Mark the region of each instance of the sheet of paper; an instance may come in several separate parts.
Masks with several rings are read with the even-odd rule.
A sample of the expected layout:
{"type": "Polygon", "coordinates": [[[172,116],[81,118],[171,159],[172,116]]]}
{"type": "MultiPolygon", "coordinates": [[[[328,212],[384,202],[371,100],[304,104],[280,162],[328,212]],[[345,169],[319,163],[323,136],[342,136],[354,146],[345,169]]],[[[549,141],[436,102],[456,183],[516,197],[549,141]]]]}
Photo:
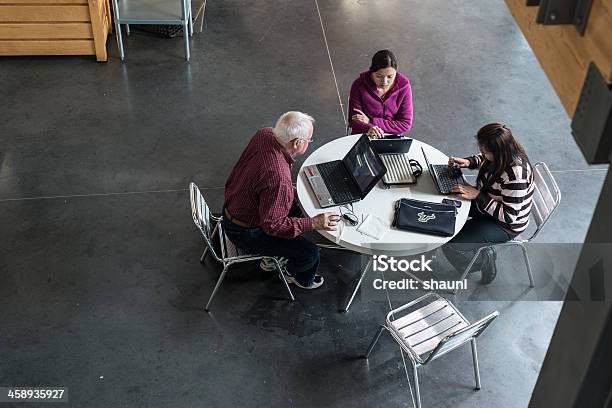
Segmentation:
{"type": "Polygon", "coordinates": [[[390,226],[377,216],[370,214],[368,214],[364,220],[359,226],[356,230],[362,233],[377,240],[380,240],[388,230],[390,226]]]}

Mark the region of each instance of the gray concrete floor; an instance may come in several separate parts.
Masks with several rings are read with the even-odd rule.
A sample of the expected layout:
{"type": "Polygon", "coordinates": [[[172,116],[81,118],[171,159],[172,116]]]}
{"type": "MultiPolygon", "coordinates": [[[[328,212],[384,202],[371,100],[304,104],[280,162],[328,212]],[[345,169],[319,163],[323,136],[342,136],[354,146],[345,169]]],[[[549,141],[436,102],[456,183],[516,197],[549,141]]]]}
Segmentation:
{"type": "MultiPolygon", "coordinates": [[[[337,313],[360,264],[359,257],[325,251],[321,269],[327,284],[313,293],[295,290],[296,302],[286,302],[284,290],[275,278],[258,271],[256,265],[237,268],[224,283],[209,315],[201,310],[221,269],[209,259],[203,267],[198,261],[203,245],[190,219],[187,184],[196,181],[214,209],[221,208],[224,180],[238,155],[258,127],[271,125],[284,110],[301,109],[317,118],[314,149],[344,133],[343,111],[351,82],[365,68],[376,49],[392,48],[400,58],[400,70],[411,78],[416,113],[412,135],[453,155],[468,155],[476,149],[471,135],[484,123],[500,120],[513,128],[534,160],[548,162],[562,188],[563,203],[539,239],[543,243],[582,243],[607,169],[587,166],[571,136],[568,117],[502,0],[473,2],[455,0],[257,1],[229,0],[207,4],[204,32],[192,37],[192,62],[183,61],[182,39],[161,39],[135,32],[125,42],[128,63],[119,62],[114,37],[109,38],[110,62],[99,64],[82,57],[0,58],[0,227],[1,386],[68,386],[73,407],[318,406],[413,406],[403,359],[396,345],[384,337],[368,362],[359,358],[388,310],[417,295],[362,291],[349,314],[337,313]]],[[[483,390],[474,392],[469,348],[457,351],[421,370],[421,394],[425,407],[526,407],[560,310],[559,294],[567,280],[558,279],[560,289],[545,286],[545,297],[525,295],[526,275],[506,273],[488,289],[480,287],[455,302],[473,320],[496,308],[502,314],[479,342],[483,390]],[[508,284],[514,290],[495,293],[508,284]]],[[[554,263],[546,255],[536,269],[536,283],[551,274],[556,279],[554,263]]],[[[500,271],[514,270],[511,257],[500,264],[500,271]]]]}

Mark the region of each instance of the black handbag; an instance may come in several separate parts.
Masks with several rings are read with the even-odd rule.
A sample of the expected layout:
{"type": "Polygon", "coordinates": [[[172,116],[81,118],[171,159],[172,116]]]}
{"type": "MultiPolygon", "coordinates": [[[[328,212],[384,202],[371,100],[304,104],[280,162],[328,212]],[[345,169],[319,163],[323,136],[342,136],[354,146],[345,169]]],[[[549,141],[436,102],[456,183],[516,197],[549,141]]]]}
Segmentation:
{"type": "Polygon", "coordinates": [[[402,198],[396,202],[393,226],[398,229],[434,235],[445,236],[449,237],[454,235],[456,218],[456,208],[452,205],[402,198]]]}

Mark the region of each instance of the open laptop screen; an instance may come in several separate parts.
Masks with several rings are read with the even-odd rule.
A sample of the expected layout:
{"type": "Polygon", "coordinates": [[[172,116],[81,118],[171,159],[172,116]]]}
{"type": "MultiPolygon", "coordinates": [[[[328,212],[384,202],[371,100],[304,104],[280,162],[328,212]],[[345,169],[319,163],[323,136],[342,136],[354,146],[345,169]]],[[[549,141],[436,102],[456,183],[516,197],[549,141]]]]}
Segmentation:
{"type": "Polygon", "coordinates": [[[387,170],[382,161],[375,152],[371,143],[367,135],[363,135],[351,149],[344,158],[343,161],[346,168],[352,175],[360,191],[362,200],[382,177],[383,177],[387,170]]]}

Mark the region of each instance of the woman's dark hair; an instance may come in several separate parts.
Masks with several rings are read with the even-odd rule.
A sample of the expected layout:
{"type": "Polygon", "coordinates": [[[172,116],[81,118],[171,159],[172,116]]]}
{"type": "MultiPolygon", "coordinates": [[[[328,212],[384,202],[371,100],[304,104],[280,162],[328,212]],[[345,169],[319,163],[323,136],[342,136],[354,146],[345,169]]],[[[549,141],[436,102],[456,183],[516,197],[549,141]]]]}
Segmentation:
{"type": "Polygon", "coordinates": [[[369,71],[371,72],[375,72],[381,69],[391,67],[397,70],[397,61],[395,55],[389,50],[381,50],[376,52],[372,58],[372,62],[369,71]]]}
{"type": "Polygon", "coordinates": [[[494,161],[486,164],[490,173],[488,184],[490,185],[494,183],[508,167],[519,159],[524,163],[530,164],[527,154],[523,147],[515,138],[511,130],[504,125],[499,123],[491,123],[482,127],[477,133],[476,138],[479,145],[483,147],[495,157],[494,161]]]}

